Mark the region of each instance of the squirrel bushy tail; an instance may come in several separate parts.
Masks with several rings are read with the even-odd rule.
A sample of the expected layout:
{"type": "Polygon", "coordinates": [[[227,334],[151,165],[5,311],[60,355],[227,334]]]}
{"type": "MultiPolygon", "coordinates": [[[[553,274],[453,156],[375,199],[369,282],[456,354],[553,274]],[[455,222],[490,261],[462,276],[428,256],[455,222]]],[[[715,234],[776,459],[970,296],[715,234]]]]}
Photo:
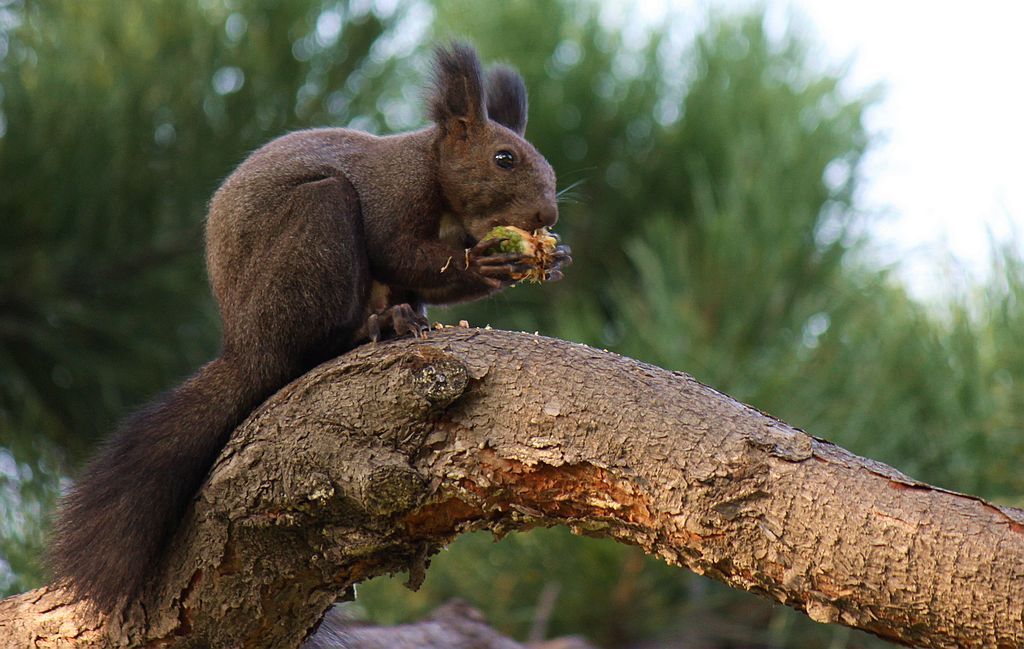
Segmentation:
{"type": "Polygon", "coordinates": [[[78,595],[90,598],[103,610],[109,610],[124,598],[132,599],[153,575],[172,534],[232,430],[279,385],[259,385],[244,361],[223,356],[207,364],[185,382],[127,418],[87,466],[64,499],[55,525],[50,560],[56,578],[78,595]]]}

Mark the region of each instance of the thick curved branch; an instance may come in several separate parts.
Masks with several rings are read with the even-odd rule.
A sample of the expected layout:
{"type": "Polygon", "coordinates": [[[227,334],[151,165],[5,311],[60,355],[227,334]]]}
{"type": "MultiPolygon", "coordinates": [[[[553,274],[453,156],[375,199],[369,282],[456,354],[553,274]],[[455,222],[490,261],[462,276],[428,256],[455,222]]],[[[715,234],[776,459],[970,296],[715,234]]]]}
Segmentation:
{"type": "Polygon", "coordinates": [[[51,645],[73,634],[81,646],[297,646],[351,583],[407,568],[414,587],[423,577],[427,557],[459,533],[477,528],[505,532],[561,523],[582,534],[614,538],[739,588],[756,592],[804,611],[815,620],[853,626],[908,645],[1024,647],[1024,512],[921,484],[890,468],[813,438],[680,374],[568,342],[509,332],[447,329],[422,340],[405,340],[359,348],[311,372],[272,397],[237,430],[195,503],[168,563],[165,579],[148,598],[114,621],[97,618],[56,590],[39,589],[0,603],[0,646],[51,645]]]}

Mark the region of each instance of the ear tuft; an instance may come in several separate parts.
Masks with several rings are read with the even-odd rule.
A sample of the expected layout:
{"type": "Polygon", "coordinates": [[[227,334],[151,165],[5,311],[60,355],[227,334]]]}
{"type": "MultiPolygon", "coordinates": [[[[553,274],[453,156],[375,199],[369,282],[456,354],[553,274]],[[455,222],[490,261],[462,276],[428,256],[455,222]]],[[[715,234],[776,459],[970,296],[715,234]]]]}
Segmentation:
{"type": "Polygon", "coordinates": [[[487,113],[490,119],[505,126],[520,135],[524,135],[527,122],[527,93],[525,84],[518,72],[507,66],[499,65],[492,68],[487,76],[486,103],[487,113]]]}
{"type": "Polygon", "coordinates": [[[479,60],[475,49],[467,43],[457,41],[452,43],[447,47],[438,47],[435,51],[435,58],[433,72],[433,85],[428,101],[428,110],[433,121],[445,129],[455,119],[465,120],[470,123],[485,123],[487,116],[484,101],[483,77],[479,60]]]}

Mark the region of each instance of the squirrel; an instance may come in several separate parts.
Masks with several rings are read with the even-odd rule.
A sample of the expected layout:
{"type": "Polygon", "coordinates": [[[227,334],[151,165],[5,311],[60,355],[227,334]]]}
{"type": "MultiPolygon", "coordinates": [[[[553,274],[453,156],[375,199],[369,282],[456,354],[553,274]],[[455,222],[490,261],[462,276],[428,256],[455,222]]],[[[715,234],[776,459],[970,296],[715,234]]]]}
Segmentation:
{"type": "MultiPolygon", "coordinates": [[[[57,583],[108,612],[140,596],[157,573],[172,537],[231,432],[269,396],[313,367],[364,342],[405,335],[427,335],[426,307],[480,299],[513,284],[529,267],[523,254],[488,252],[487,232],[499,225],[512,225],[528,231],[554,225],[558,217],[554,171],[544,157],[523,137],[527,121],[527,92],[521,75],[507,66],[494,66],[485,76],[475,50],[466,43],[456,42],[434,51],[433,82],[425,100],[432,124],[420,130],[382,137],[344,128],[318,128],[285,134],[254,152],[222,183],[210,202],[206,224],[206,266],[223,325],[220,354],[180,385],[128,417],[101,447],[60,503],[50,546],[50,563],[57,583]]],[[[571,258],[568,246],[557,246],[547,280],[558,280],[571,258]]]]}

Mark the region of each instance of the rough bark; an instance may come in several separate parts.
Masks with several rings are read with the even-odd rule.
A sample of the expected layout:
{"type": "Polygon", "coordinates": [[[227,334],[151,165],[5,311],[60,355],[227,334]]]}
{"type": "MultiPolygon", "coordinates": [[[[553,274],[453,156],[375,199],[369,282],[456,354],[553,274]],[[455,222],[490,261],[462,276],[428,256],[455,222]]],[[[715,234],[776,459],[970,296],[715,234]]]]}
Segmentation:
{"type": "Polygon", "coordinates": [[[55,588],[43,588],[0,602],[0,646],[296,647],[352,583],[408,568],[413,586],[422,581],[428,557],[460,532],[488,528],[498,534],[561,523],[576,532],[635,544],[669,562],[800,609],[817,621],[850,625],[901,643],[924,646],[1024,647],[1024,512],[922,484],[885,465],[856,456],[822,439],[814,438],[680,374],[579,345],[528,334],[447,329],[422,340],[404,340],[359,348],[307,374],[268,400],[236,431],[186,519],[162,579],[147,599],[112,619],[102,619],[55,588]]]}

